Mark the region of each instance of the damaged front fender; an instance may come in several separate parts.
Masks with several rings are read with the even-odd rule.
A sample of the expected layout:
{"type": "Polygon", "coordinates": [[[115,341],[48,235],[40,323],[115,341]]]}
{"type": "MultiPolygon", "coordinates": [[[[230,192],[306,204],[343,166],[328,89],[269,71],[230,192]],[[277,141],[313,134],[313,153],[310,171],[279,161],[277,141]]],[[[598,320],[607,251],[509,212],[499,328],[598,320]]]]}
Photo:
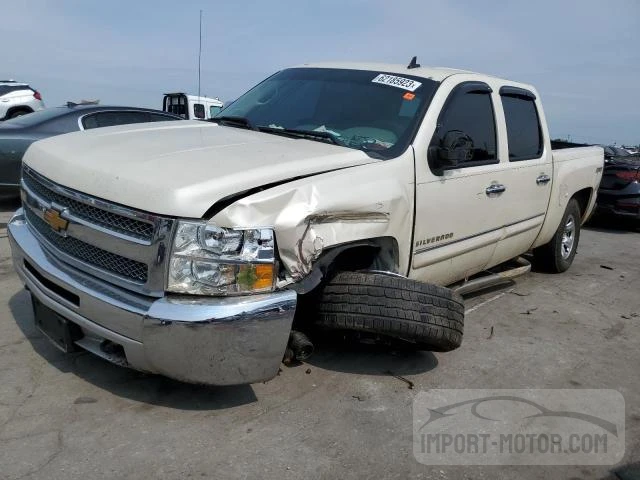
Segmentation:
{"type": "Polygon", "coordinates": [[[211,220],[217,225],[232,228],[246,228],[269,227],[275,231],[279,257],[287,273],[288,282],[299,281],[310,273],[316,260],[330,247],[359,240],[386,237],[395,238],[398,246],[398,267],[401,273],[408,270],[411,234],[413,226],[414,193],[413,154],[411,148],[402,156],[391,160],[381,161],[301,179],[242,198],[218,213],[211,220]]]}

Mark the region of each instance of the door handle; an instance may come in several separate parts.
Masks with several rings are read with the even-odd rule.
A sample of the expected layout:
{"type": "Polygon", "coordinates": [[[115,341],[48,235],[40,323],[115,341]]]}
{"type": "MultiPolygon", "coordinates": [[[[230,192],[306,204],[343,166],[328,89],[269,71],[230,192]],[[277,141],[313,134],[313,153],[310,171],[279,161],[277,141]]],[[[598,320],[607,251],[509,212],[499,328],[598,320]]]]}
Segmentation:
{"type": "Polygon", "coordinates": [[[538,185],[542,185],[546,184],[551,180],[550,176],[545,174],[542,174],[537,177],[536,182],[538,185]]]}
{"type": "Polygon", "coordinates": [[[506,187],[504,185],[500,184],[493,184],[488,187],[487,187],[485,191],[487,195],[498,194],[500,194],[506,191],[506,187]]]}

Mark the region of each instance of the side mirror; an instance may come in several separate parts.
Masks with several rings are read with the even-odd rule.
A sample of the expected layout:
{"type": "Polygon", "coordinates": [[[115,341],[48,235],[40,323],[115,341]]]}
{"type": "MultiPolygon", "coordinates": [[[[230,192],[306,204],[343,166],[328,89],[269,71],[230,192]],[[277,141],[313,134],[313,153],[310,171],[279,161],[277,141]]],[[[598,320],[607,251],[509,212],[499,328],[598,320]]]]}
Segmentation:
{"type": "Polygon", "coordinates": [[[434,169],[439,170],[450,168],[454,168],[460,164],[468,161],[473,158],[474,149],[473,140],[468,135],[461,131],[457,130],[450,130],[442,138],[439,145],[434,145],[428,148],[428,153],[429,161],[434,169]]]}

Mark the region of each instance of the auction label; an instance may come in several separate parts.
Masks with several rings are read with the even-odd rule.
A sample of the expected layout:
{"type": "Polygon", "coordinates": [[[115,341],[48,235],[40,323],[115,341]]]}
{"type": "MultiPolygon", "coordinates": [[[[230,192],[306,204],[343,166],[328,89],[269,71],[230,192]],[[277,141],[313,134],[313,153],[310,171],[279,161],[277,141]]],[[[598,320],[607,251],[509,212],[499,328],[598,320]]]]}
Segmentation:
{"type": "Polygon", "coordinates": [[[392,86],[413,92],[423,84],[421,83],[407,78],[385,74],[380,74],[371,81],[374,83],[382,84],[392,86]]]}

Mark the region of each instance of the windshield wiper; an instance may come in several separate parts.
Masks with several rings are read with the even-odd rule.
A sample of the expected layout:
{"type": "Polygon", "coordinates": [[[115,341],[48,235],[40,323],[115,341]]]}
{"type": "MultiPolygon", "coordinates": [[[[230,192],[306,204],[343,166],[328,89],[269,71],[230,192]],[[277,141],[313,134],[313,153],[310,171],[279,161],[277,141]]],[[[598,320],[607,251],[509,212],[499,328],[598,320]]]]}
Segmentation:
{"type": "Polygon", "coordinates": [[[218,123],[225,126],[244,128],[252,130],[259,130],[251,122],[250,120],[245,117],[237,116],[219,116],[211,119],[212,122],[218,123]]]}
{"type": "Polygon", "coordinates": [[[325,131],[304,130],[259,126],[256,128],[261,132],[286,136],[290,136],[302,138],[317,139],[326,140],[335,145],[344,146],[344,143],[335,135],[325,131]]]}

